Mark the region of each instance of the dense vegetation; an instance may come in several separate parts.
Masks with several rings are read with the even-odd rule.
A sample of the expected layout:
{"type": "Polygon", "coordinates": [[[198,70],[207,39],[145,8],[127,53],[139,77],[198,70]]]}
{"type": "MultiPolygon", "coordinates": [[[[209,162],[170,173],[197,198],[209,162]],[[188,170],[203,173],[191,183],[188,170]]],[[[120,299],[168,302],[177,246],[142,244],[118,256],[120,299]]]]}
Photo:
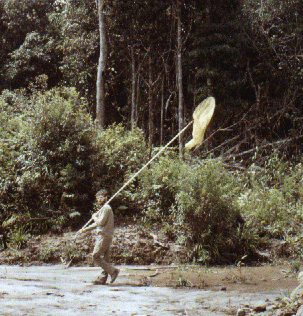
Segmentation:
{"type": "MultiPolygon", "coordinates": [[[[170,147],[132,182],[112,203],[117,216],[133,215],[141,218],[142,225],[160,221],[166,234],[188,246],[191,260],[202,262],[235,262],[256,247],[266,247],[272,237],[289,243],[293,255],[301,258],[303,168],[301,164],[302,144],[303,4],[298,0],[257,0],[201,1],[154,0],[138,1],[107,1],[105,7],[109,47],[108,65],[106,72],[106,129],[100,130],[95,126],[96,82],[99,52],[98,14],[95,2],[90,0],[57,1],[53,0],[37,1],[0,0],[0,7],[0,237],[1,247],[24,247],[30,234],[57,233],[67,228],[79,228],[88,220],[94,207],[94,194],[100,187],[108,187],[113,194],[168,141],[177,134],[180,115],[184,115],[184,123],[189,122],[194,108],[208,95],[216,96],[217,107],[203,146],[192,152],[180,156],[176,148],[170,147]],[[177,74],[178,36],[178,18],[181,22],[184,113],[177,112],[179,99],[177,74]]],[[[189,129],[185,134],[186,139],[190,138],[189,129]]]]}

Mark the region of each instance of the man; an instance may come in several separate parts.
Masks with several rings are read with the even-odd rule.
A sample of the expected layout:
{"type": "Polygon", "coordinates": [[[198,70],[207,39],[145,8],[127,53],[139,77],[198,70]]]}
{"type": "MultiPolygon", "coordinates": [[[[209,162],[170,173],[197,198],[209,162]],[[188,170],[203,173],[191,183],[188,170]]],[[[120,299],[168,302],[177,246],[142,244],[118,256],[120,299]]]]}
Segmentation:
{"type": "Polygon", "coordinates": [[[79,234],[84,234],[96,229],[98,235],[96,241],[93,253],[93,258],[94,264],[100,266],[103,270],[102,274],[92,283],[96,284],[106,284],[107,279],[109,274],[111,277],[110,283],[113,283],[116,279],[118,275],[120,270],[113,267],[109,262],[110,251],[110,247],[112,242],[114,230],[114,216],[110,205],[106,203],[108,198],[108,191],[104,189],[97,192],[96,197],[97,205],[100,207],[99,211],[95,212],[92,216],[94,223],[87,227],[79,231],[79,234]]]}

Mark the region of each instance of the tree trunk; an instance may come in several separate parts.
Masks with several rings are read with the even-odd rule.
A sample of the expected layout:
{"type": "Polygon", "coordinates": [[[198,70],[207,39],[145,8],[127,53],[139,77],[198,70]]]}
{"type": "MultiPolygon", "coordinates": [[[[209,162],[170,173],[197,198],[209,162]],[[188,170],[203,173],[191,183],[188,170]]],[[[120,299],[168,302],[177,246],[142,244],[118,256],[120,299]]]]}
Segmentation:
{"type": "Polygon", "coordinates": [[[135,65],[134,50],[132,46],[131,51],[131,57],[132,63],[131,67],[132,79],[132,83],[131,102],[131,129],[133,129],[135,127],[136,123],[136,86],[136,80],[135,65]]]}
{"type": "MultiPolygon", "coordinates": [[[[205,15],[206,25],[209,26],[211,25],[211,1],[209,0],[207,0],[207,4],[205,12],[205,15]]],[[[213,85],[211,77],[207,78],[207,90],[208,96],[213,96],[213,85]]]]}
{"type": "Polygon", "coordinates": [[[160,128],[160,146],[163,146],[163,142],[164,126],[164,92],[165,76],[163,75],[161,86],[161,107],[160,128]]]}
{"type": "Polygon", "coordinates": [[[152,70],[152,63],[151,56],[149,56],[149,138],[150,156],[151,154],[154,136],[154,117],[153,98],[153,94],[152,89],[153,85],[152,70]]]}
{"type": "Polygon", "coordinates": [[[102,130],[105,126],[105,72],[107,63],[108,51],[106,24],[104,13],[103,11],[105,0],[97,0],[98,12],[99,25],[100,47],[100,52],[98,66],[96,88],[96,118],[98,127],[102,130]]]}
{"type": "MultiPolygon", "coordinates": [[[[178,100],[178,109],[179,133],[183,128],[183,120],[184,106],[183,85],[183,80],[182,59],[182,34],[181,13],[181,9],[180,2],[181,1],[177,0],[176,14],[177,22],[177,68],[176,70],[177,74],[177,78],[178,100]]],[[[183,151],[184,144],[182,132],[179,136],[179,154],[182,155],[183,151]]]]}

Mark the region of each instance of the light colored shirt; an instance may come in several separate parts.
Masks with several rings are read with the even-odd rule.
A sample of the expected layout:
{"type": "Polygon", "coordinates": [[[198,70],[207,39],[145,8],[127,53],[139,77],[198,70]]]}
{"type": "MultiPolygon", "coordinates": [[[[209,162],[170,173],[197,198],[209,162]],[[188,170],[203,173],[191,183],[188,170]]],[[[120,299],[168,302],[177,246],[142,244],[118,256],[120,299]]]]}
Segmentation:
{"type": "Polygon", "coordinates": [[[93,218],[97,226],[96,231],[97,229],[97,233],[107,237],[112,237],[114,233],[114,216],[111,208],[109,204],[104,204],[99,211],[96,212],[93,216],[93,218]]]}

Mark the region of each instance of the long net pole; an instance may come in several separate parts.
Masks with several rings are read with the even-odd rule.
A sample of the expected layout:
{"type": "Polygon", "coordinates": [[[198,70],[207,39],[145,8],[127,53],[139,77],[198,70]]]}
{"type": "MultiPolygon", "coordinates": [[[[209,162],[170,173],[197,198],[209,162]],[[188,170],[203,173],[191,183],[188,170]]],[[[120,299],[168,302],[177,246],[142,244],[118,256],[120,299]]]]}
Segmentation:
{"type": "MultiPolygon", "coordinates": [[[[149,165],[172,143],[194,122],[192,121],[186,125],[181,131],[164,146],[159,152],[155,155],[140,169],[118,190],[107,202],[108,204],[122,191],[149,165]]],[[[90,219],[82,228],[81,230],[87,227],[93,220],[94,219],[90,219]]]]}
{"type": "Polygon", "coordinates": [[[168,147],[171,143],[177,139],[179,135],[183,133],[193,122],[192,120],[186,127],[185,127],[168,143],[154,156],[139,170],[118,190],[108,201],[107,203],[109,203],[124,189],[148,166],[168,147]]]}

